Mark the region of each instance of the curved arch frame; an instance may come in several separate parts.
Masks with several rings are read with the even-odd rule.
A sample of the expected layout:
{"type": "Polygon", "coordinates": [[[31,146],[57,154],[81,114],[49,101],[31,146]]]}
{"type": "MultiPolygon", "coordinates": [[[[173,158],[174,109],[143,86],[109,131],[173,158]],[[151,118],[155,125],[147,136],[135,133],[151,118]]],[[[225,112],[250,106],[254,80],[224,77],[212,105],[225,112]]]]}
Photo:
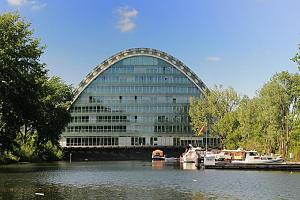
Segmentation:
{"type": "Polygon", "coordinates": [[[208,90],[207,86],[205,85],[201,79],[184,64],[180,61],[174,57],[164,52],[155,49],[147,48],[131,48],[133,49],[128,49],[118,53],[105,60],[91,71],[85,78],[83,81],[82,80],[76,89],[75,88],[74,94],[74,98],[72,102],[72,104],[73,104],[88,85],[102,73],[114,64],[126,58],[132,57],[135,56],[149,56],[164,60],[166,62],[170,64],[184,74],[189,80],[193,82],[202,93],[205,94],[208,90]]]}

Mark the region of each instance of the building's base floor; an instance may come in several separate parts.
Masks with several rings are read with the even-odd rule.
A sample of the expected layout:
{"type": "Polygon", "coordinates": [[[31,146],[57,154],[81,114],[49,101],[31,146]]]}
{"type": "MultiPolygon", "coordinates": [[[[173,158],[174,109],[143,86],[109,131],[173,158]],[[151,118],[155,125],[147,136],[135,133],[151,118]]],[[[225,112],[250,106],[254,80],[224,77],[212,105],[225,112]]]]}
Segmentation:
{"type": "Polygon", "coordinates": [[[185,151],[185,147],[145,147],[143,148],[65,148],[64,151],[64,155],[63,160],[69,161],[71,155],[71,160],[74,161],[100,161],[111,160],[109,161],[116,160],[151,160],[152,151],[158,149],[163,150],[164,154],[165,152],[166,157],[177,157],[179,158],[181,154],[185,151]]]}

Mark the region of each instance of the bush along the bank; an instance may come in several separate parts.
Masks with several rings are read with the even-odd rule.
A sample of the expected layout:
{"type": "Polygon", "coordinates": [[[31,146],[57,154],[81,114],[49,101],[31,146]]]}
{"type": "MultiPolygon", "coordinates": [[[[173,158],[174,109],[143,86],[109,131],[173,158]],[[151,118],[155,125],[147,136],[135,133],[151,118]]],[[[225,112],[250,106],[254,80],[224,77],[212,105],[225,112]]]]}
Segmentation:
{"type": "Polygon", "coordinates": [[[18,136],[16,140],[16,144],[13,150],[14,154],[18,160],[18,161],[25,162],[35,162],[52,161],[56,161],[61,159],[63,155],[62,151],[58,145],[54,145],[50,140],[46,143],[38,146],[37,141],[37,133],[36,133],[28,135],[29,136],[25,139],[18,136]]]}

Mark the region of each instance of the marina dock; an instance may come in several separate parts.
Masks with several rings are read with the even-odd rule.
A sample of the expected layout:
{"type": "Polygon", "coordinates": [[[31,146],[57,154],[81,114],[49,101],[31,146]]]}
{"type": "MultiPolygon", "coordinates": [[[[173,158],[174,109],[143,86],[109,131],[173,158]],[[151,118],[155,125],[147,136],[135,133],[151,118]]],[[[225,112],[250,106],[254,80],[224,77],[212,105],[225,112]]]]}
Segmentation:
{"type": "Polygon", "coordinates": [[[203,163],[202,163],[197,164],[196,162],[196,167],[199,169],[204,167],[206,169],[218,169],[227,170],[225,169],[232,170],[271,170],[290,171],[300,171],[300,163],[291,163],[271,164],[243,164],[223,163],[216,163],[216,165],[208,165],[204,166],[203,163]]]}

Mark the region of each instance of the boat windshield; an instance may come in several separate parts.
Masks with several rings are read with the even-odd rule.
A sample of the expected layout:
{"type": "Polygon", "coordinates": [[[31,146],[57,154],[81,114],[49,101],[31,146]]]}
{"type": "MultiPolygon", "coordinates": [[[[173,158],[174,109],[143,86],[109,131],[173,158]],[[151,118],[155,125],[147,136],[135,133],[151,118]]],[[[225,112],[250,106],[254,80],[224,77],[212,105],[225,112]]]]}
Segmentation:
{"type": "Polygon", "coordinates": [[[249,156],[257,156],[258,155],[257,152],[249,152],[249,156]]]}

